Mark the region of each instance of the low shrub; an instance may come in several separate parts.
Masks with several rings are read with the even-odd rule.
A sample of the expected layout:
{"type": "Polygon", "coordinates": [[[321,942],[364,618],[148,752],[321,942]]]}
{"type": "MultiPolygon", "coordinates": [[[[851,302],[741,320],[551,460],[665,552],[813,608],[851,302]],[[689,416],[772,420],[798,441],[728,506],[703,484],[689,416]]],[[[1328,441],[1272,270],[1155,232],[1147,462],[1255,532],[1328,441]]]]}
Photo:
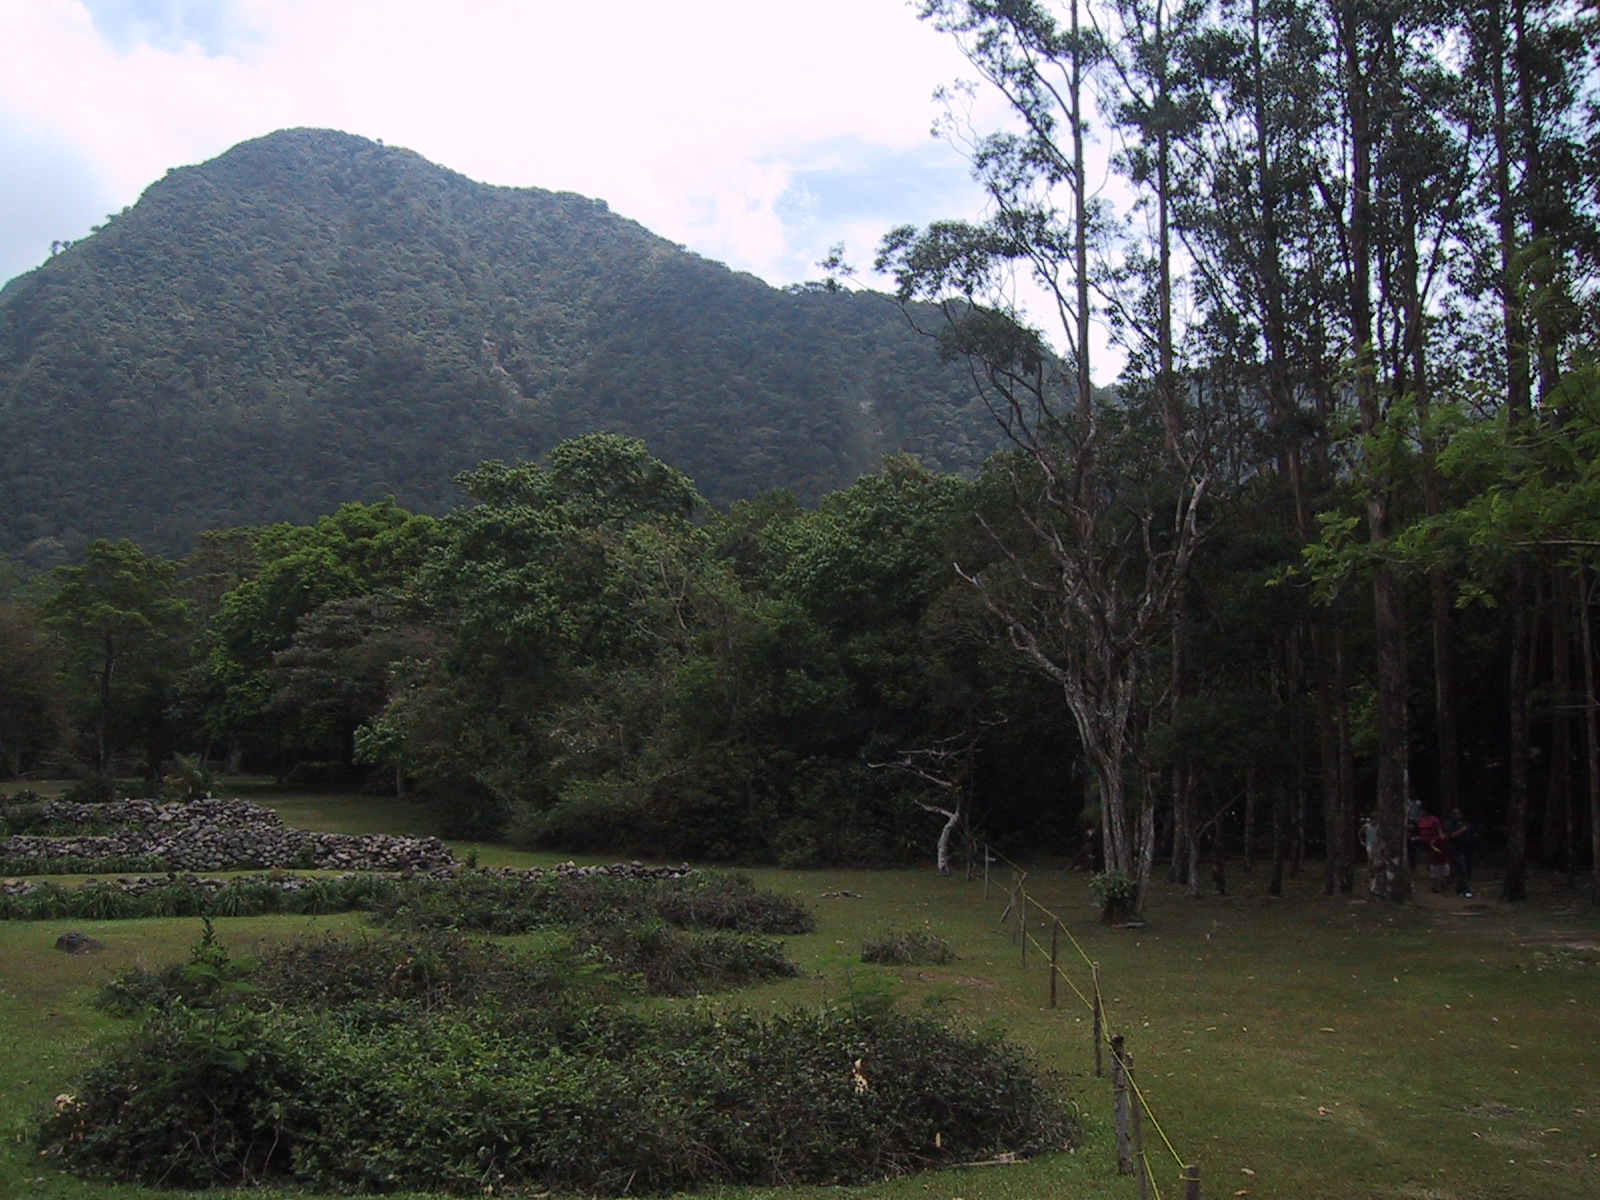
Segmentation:
{"type": "Polygon", "coordinates": [[[178,1005],[145,1023],[138,1033],[84,1078],[73,1095],[60,1097],[40,1133],[44,1144],[81,1174],[108,1177],[158,1187],[198,1187],[245,1184],[291,1171],[291,1132],[311,1119],[301,1100],[306,1069],[294,1038],[281,1036],[270,1017],[240,1007],[219,1010],[178,1005]]]}
{"type": "Polygon", "coordinates": [[[99,990],[92,1003],[99,1009],[121,1016],[170,1011],[178,1007],[216,1008],[240,1001],[257,990],[248,980],[261,965],[253,956],[232,957],[216,937],[214,926],[207,916],[200,940],[192,947],[187,961],[153,972],[138,967],[120,973],[99,990]]]}
{"type": "Polygon", "coordinates": [[[99,776],[90,776],[73,783],[60,794],[60,801],[67,803],[108,803],[121,797],[125,792],[113,778],[99,776]]]}
{"type": "Polygon", "coordinates": [[[401,907],[394,897],[417,883],[379,875],[359,874],[310,880],[288,875],[242,876],[227,880],[170,874],[162,880],[147,877],[109,882],[90,881],[71,889],[47,882],[0,889],[0,919],[51,919],[73,916],[107,919],[205,915],[235,917],[287,912],[310,915],[362,910],[381,904],[390,908],[401,907]]]}
{"type": "Polygon", "coordinates": [[[593,1012],[540,1030],[495,1019],[493,1009],[435,1011],[426,1020],[362,1026],[293,1011],[197,1010],[182,1006],[154,1018],[42,1123],[41,1147],[79,1172],[172,1187],[279,1181],[317,1190],[356,1192],[414,1189],[480,1195],[488,1190],[661,1193],[720,1185],[849,1184],[937,1166],[1058,1147],[1070,1133],[1052,1089],[1012,1047],[892,1012],[866,1019],[833,1013],[593,1012]]]}
{"type": "Polygon", "coordinates": [[[0,876],[37,876],[79,874],[133,874],[167,870],[167,861],[159,856],[115,856],[99,858],[64,856],[41,858],[0,856],[0,876]]]}
{"type": "Polygon", "coordinates": [[[946,941],[928,929],[906,930],[893,928],[883,933],[870,937],[862,945],[861,958],[863,962],[885,965],[943,965],[954,961],[956,956],[946,941]]]}
{"type": "Polygon", "coordinates": [[[702,872],[677,881],[677,886],[661,888],[655,903],[656,911],[666,920],[688,929],[706,929],[775,934],[805,934],[815,930],[815,917],[807,907],[796,899],[756,888],[746,875],[722,872],[702,872]]]}
{"type": "Polygon", "coordinates": [[[800,902],[758,889],[744,876],[696,872],[678,876],[550,872],[538,874],[478,871],[447,881],[415,880],[374,904],[376,920],[399,928],[468,930],[504,935],[520,934],[536,928],[659,918],[683,928],[777,934],[804,933],[814,928],[814,918],[800,902]]]}
{"type": "Polygon", "coordinates": [[[514,936],[537,928],[592,927],[658,921],[683,929],[744,934],[795,934],[814,929],[814,917],[799,901],[758,889],[744,876],[701,873],[636,875],[623,873],[470,871],[454,877],[402,877],[366,873],[311,879],[279,874],[243,876],[224,881],[187,875],[87,883],[71,890],[50,883],[8,884],[0,892],[0,919],[54,919],[71,915],[103,919],[185,915],[252,916],[281,912],[311,915],[367,909],[375,923],[402,931],[452,930],[514,936]]]}
{"type": "Polygon", "coordinates": [[[1130,875],[1118,870],[1108,870],[1092,875],[1088,882],[1088,889],[1092,899],[1101,909],[1101,920],[1106,923],[1116,923],[1126,920],[1132,913],[1137,894],[1137,883],[1130,875]]]}
{"type": "Polygon", "coordinates": [[[90,882],[65,893],[67,917],[89,920],[103,920],[122,919],[133,915],[136,905],[134,897],[124,890],[112,884],[90,882]]]}
{"type": "Polygon", "coordinates": [[[71,890],[47,882],[17,896],[6,898],[14,901],[14,916],[24,919],[41,920],[59,919],[68,916],[71,890]]]}
{"type": "Polygon", "coordinates": [[[487,939],[445,933],[396,938],[378,937],[347,938],[331,935],[278,947],[266,953],[255,981],[265,1002],[312,1010],[326,1010],[361,1005],[404,1003],[429,1011],[449,1007],[472,1007],[492,1002],[515,1008],[547,1003],[567,987],[570,980],[558,965],[511,951],[487,939]]]}
{"type": "Polygon", "coordinates": [[[570,935],[579,960],[637,983],[648,995],[677,996],[733,989],[798,974],[798,968],[787,958],[780,940],[767,936],[728,931],[688,932],[659,919],[583,927],[570,935]]]}

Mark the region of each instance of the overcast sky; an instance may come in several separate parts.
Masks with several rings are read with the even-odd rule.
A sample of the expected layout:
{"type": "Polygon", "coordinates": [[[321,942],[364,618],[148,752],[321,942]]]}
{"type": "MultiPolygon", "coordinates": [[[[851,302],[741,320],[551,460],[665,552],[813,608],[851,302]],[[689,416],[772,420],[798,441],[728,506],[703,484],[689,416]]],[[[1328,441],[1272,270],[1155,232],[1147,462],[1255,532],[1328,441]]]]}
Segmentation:
{"type": "Polygon", "coordinates": [[[845,242],[851,262],[867,264],[878,238],[894,224],[981,213],[981,201],[956,150],[928,134],[938,109],[933,89],[972,73],[950,40],[920,22],[906,0],[616,0],[590,4],[558,0],[0,0],[0,282],[45,260],[52,240],[80,238],[172,167],[204,161],[247,139],[295,125],[338,129],[402,146],[479,181],[579,192],[693,250],[779,285],[821,275],[814,265],[833,243],[845,242]]]}

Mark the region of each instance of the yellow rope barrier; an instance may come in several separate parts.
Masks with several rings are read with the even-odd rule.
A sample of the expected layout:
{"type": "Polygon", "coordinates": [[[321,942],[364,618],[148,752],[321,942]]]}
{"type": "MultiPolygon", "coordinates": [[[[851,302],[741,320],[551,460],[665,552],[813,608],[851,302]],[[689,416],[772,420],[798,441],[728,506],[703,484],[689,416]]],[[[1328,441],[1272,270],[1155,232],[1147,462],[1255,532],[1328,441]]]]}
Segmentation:
{"type": "MultiPolygon", "coordinates": [[[[1070,976],[1053,963],[1051,969],[1055,970],[1058,977],[1068,985],[1091,1012],[1093,1009],[1093,1004],[1073,982],[1070,976]]],[[[1039,950],[1042,955],[1048,956],[1048,949],[1031,934],[1027,936],[1027,940],[1039,950]]]]}
{"type": "Polygon", "coordinates": [[[1155,1173],[1148,1160],[1148,1156],[1144,1156],[1143,1161],[1145,1175],[1149,1183],[1150,1188],[1156,1200],[1161,1200],[1161,1191],[1155,1177],[1155,1173]]]}
{"type": "MultiPolygon", "coordinates": [[[[993,855],[992,860],[1010,867],[1014,873],[1013,900],[1033,907],[1057,924],[1069,943],[1093,972],[1097,965],[1072,933],[1066,921],[1058,914],[1029,893],[1024,886],[1027,875],[1018,865],[986,848],[986,853],[993,855]]],[[[1156,1116],[1142,1090],[1130,1072],[1127,1077],[1136,1101],[1168,1152],[1181,1170],[1190,1165],[1179,1152],[1156,1116]]],[[[1050,967],[1090,1011],[1094,1011],[1097,1000],[1101,1012],[1108,1012],[1098,976],[1094,976],[1092,1000],[1074,983],[1070,975],[1055,962],[1050,967]]],[[[1142,1166],[1155,1200],[1161,1200],[1161,1193],[1148,1154],[1141,1154],[1142,1166]]],[[[1024,941],[1030,943],[1048,958],[1048,949],[1031,934],[1024,932],[1024,941]]],[[[1110,1037],[1109,1028],[1104,1032],[1109,1045],[1110,1037]]]]}
{"type": "Polygon", "coordinates": [[[1160,1136],[1168,1151],[1181,1169],[1189,1163],[1180,1155],[1153,1112],[1141,1089],[1130,1073],[1128,1081],[1151,1124],[1160,1136]]]}

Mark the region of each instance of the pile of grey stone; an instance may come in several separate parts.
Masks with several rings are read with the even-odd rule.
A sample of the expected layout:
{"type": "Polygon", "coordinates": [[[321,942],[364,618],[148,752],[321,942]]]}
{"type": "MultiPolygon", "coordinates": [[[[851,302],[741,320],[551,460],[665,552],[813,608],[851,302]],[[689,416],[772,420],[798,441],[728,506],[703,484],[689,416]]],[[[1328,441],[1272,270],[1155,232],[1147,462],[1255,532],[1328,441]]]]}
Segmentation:
{"type": "Polygon", "coordinates": [[[94,835],[41,836],[21,835],[0,839],[0,858],[19,860],[63,858],[85,859],[153,858],[172,871],[209,871],[286,868],[414,873],[452,867],[455,859],[440,839],[321,833],[287,828],[274,810],[242,801],[207,798],[182,804],[136,799],[95,805],[46,802],[40,806],[40,817],[57,826],[93,824],[113,831],[94,835]]]}

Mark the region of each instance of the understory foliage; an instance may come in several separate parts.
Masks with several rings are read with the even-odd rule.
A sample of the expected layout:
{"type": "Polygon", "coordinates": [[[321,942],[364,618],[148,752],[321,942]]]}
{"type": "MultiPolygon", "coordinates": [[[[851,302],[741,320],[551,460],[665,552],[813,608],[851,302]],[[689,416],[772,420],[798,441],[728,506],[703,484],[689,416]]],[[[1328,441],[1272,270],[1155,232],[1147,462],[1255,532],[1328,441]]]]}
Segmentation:
{"type": "Polygon", "coordinates": [[[655,918],[683,928],[776,934],[810,933],[816,926],[812,914],[798,901],[756,888],[746,876],[699,871],[681,876],[654,877],[476,872],[451,880],[417,880],[374,902],[373,915],[377,922],[408,930],[451,929],[510,935],[548,926],[618,924],[655,918]]]}
{"type": "Polygon", "coordinates": [[[269,954],[260,967],[227,959],[207,933],[187,966],[173,970],[139,1031],[91,1071],[42,1123],[40,1145],[76,1172],[161,1186],[201,1187],[276,1182],[338,1192],[559,1190],[603,1194],[668,1192],[724,1184],[852,1183],[972,1159],[1055,1148],[1070,1134],[1053,1093],[1014,1048],[890,1011],[861,1009],[758,1015],[707,1008],[637,1010],[597,1003],[604,978],[559,960],[541,963],[484,942],[454,937],[317,942],[269,954]]]}
{"type": "Polygon", "coordinates": [[[505,935],[540,929],[568,929],[575,950],[649,981],[673,973],[667,964],[678,962],[680,974],[697,964],[700,975],[683,986],[736,986],[755,978],[792,973],[777,944],[765,935],[809,933],[814,927],[814,916],[797,901],[755,887],[745,876],[704,872],[668,877],[471,872],[455,879],[401,878],[359,873],[335,877],[245,876],[215,884],[191,877],[155,882],[139,891],[95,879],[70,889],[48,881],[17,891],[0,892],[0,920],[107,919],[186,916],[254,916],[279,912],[311,915],[364,910],[374,923],[405,932],[471,931],[505,935]]]}

